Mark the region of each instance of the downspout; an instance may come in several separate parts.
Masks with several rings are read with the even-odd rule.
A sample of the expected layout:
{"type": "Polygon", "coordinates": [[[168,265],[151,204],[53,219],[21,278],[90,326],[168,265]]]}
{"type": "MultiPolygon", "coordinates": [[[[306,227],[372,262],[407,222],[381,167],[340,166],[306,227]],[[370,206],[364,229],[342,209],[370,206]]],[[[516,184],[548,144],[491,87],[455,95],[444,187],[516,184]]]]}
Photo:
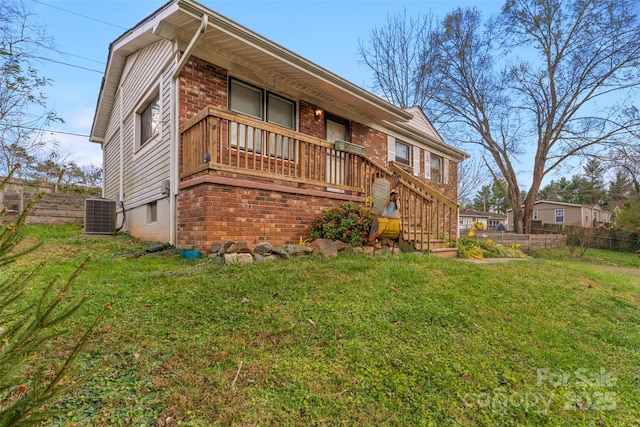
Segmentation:
{"type": "MultiPolygon", "coordinates": [[[[180,139],[179,124],[179,114],[180,110],[178,90],[179,82],[179,78],[181,71],[192,54],[198,42],[206,30],[208,23],[208,14],[202,16],[200,26],[177,63],[172,79],[171,105],[173,109],[172,120],[173,143],[170,146],[170,195],[169,199],[170,207],[170,236],[169,243],[176,246],[177,240],[177,206],[179,171],[179,143],[180,139]]],[[[178,44],[176,41],[176,48],[178,44]]],[[[176,51],[179,52],[178,47],[176,51]]]]}
{"type": "Polygon", "coordinates": [[[123,126],[124,128],[123,95],[124,89],[122,85],[119,88],[119,149],[119,181],[118,198],[122,206],[122,211],[123,219],[122,226],[125,226],[124,220],[125,216],[124,207],[123,201],[125,196],[124,191],[124,181],[125,177],[124,170],[124,133],[123,126]]]}

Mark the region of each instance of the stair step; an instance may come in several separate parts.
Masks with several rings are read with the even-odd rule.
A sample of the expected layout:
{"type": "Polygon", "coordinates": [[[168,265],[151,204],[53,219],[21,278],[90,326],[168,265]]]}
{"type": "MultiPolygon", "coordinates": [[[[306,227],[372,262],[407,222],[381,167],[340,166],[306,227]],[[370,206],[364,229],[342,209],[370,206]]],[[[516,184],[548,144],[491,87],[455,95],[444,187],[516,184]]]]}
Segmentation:
{"type": "Polygon", "coordinates": [[[411,243],[416,250],[420,251],[433,250],[440,249],[444,248],[447,249],[451,249],[449,248],[445,248],[445,245],[444,247],[445,243],[444,241],[437,242],[431,241],[432,242],[427,242],[411,241],[411,243]]]}
{"type": "Polygon", "coordinates": [[[437,249],[432,249],[430,250],[430,254],[434,256],[446,258],[455,258],[458,256],[458,252],[457,248],[441,248],[437,249]]]}

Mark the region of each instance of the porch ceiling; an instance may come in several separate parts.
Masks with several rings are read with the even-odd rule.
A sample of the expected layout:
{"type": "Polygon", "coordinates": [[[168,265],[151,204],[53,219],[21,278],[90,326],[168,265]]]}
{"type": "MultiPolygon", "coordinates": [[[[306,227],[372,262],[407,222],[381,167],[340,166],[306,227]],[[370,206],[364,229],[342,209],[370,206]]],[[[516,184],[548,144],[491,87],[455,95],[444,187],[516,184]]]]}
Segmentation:
{"type": "Polygon", "coordinates": [[[308,95],[309,102],[318,99],[372,120],[405,121],[411,118],[411,114],[387,102],[367,91],[234,22],[191,0],[174,0],[164,6],[111,44],[109,51],[109,57],[99,97],[90,140],[100,142],[104,137],[115,95],[127,56],[139,49],[163,39],[176,40],[188,43],[198,30],[203,15],[208,15],[208,25],[198,45],[244,67],[254,70],[287,84],[308,95]]]}

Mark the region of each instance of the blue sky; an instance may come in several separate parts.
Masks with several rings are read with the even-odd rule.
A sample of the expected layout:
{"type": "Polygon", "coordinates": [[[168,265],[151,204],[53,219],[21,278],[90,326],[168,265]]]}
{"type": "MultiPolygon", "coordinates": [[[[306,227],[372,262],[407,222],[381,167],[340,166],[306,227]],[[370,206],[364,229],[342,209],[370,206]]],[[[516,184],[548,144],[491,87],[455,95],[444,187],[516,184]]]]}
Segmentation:
{"type": "MultiPolygon", "coordinates": [[[[370,87],[372,81],[369,71],[359,63],[358,50],[359,42],[367,42],[373,29],[385,25],[388,15],[406,11],[409,16],[426,15],[431,11],[439,17],[459,6],[474,5],[488,14],[496,13],[504,2],[493,0],[378,1],[360,0],[333,1],[313,0],[273,1],[228,0],[201,0],[200,3],[340,76],[360,86],[370,87]]],[[[55,130],[77,135],[89,135],[110,43],[167,2],[162,0],[24,0],[38,22],[45,26],[48,33],[54,38],[58,50],[65,53],[44,52],[53,61],[43,61],[40,68],[43,75],[53,80],[53,84],[47,91],[49,99],[55,104],[56,111],[67,123],[55,126],[55,130]]],[[[102,157],[99,145],[88,142],[88,137],[57,133],[53,135],[71,155],[71,159],[82,165],[88,164],[101,165],[102,157]]]]}

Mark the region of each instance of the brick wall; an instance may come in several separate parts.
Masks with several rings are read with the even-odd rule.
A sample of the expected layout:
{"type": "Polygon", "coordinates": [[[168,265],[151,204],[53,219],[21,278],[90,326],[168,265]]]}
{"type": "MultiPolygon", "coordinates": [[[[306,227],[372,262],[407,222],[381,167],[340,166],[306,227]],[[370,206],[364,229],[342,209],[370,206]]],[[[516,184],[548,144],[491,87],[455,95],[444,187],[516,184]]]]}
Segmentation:
{"type": "Polygon", "coordinates": [[[179,84],[180,126],[203,109],[210,106],[222,109],[228,108],[228,83],[226,70],[197,58],[191,57],[187,62],[181,72],[179,84]]]}
{"type": "Polygon", "coordinates": [[[207,253],[213,242],[229,240],[241,241],[246,240],[254,244],[264,240],[276,245],[281,245],[299,242],[300,238],[305,239],[309,238],[312,220],[326,208],[337,206],[343,202],[339,200],[320,197],[213,184],[196,185],[181,191],[178,202],[180,206],[178,214],[178,247],[194,247],[207,253]]]}
{"type": "Polygon", "coordinates": [[[325,133],[324,116],[320,117],[316,117],[315,113],[316,107],[304,101],[299,101],[299,131],[304,134],[324,139],[325,137],[325,133]]]}
{"type": "Polygon", "coordinates": [[[387,135],[381,132],[364,125],[357,122],[351,121],[350,124],[350,142],[365,147],[365,155],[375,162],[383,166],[387,166],[387,135]]]}

